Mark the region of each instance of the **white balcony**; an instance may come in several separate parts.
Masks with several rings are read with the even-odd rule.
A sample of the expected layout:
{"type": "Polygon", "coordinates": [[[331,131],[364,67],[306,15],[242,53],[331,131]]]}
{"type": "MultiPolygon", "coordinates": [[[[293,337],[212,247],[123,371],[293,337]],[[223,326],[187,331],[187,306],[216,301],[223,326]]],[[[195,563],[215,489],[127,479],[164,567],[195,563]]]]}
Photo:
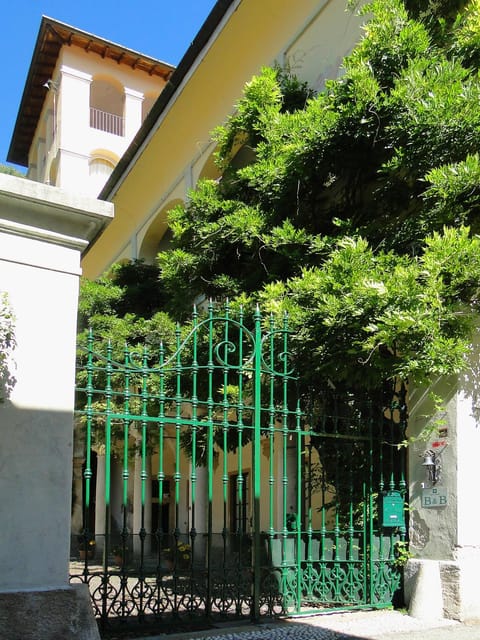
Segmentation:
{"type": "Polygon", "coordinates": [[[124,118],[115,114],[109,113],[93,107],[90,107],[90,127],[96,129],[119,136],[124,136],[124,118]]]}

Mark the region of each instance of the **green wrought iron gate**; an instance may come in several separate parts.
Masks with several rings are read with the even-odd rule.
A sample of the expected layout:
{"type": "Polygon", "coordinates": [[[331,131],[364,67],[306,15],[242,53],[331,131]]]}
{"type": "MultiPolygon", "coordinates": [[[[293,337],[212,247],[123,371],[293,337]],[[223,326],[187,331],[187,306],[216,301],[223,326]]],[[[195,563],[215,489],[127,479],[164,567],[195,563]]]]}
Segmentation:
{"type": "Polygon", "coordinates": [[[290,368],[287,319],[280,328],[257,311],[248,324],[241,313],[234,318],[228,305],[218,313],[211,304],[203,316],[194,311],[189,330],[177,328],[174,344],[149,350],[143,345],[121,346],[90,337],[78,353],[76,439],[83,444],[83,484],[74,491],[74,499],[83,506],[83,527],[72,538],[71,581],[88,583],[96,616],[105,631],[127,623],[193,625],[220,619],[299,614],[327,609],[389,606],[400,582],[394,549],[405,540],[404,504],[405,498],[404,458],[397,444],[405,437],[405,389],[393,389],[390,404],[362,409],[352,398],[329,395],[320,409],[304,414],[297,399],[296,377],[290,368]]]}

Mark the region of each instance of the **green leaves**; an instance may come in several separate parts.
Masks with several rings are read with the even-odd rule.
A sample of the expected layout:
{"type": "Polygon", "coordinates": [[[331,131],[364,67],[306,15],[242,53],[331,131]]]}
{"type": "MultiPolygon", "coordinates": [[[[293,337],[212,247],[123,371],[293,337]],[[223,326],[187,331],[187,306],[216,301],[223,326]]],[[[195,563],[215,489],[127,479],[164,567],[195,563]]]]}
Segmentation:
{"type": "MultiPolygon", "coordinates": [[[[317,96],[287,71],[264,68],[247,86],[230,119],[214,132],[222,179],[201,181],[185,205],[171,210],[168,221],[173,233],[172,249],[159,255],[160,283],[148,281],[159,296],[145,313],[124,305],[135,293],[128,283],[108,279],[84,286],[81,313],[118,337],[155,342],[157,333],[167,339],[172,329],[168,316],[153,315],[155,310],[170,310],[178,319],[186,316],[195,297],[230,298],[232,308],[258,302],[281,319],[287,311],[294,330],[295,357],[303,389],[317,396],[329,384],[360,397],[393,377],[420,380],[461,370],[479,303],[480,261],[479,231],[480,179],[480,82],[478,72],[480,2],[375,0],[364,8],[369,18],[363,38],[346,59],[338,79],[327,82],[325,90],[317,96]]],[[[151,299],[143,289],[136,302],[151,299]]]]}
{"type": "Polygon", "coordinates": [[[9,303],[7,293],[0,291],[0,402],[3,402],[5,398],[9,393],[15,381],[10,368],[9,358],[15,346],[15,319],[9,303]]]}
{"type": "Polygon", "coordinates": [[[380,380],[399,376],[404,379],[426,380],[431,376],[458,372],[464,366],[469,334],[473,327],[472,309],[477,305],[480,276],[480,243],[477,238],[471,239],[467,228],[445,230],[426,239],[426,249],[422,256],[410,258],[392,253],[374,252],[364,239],[343,238],[321,267],[304,270],[300,277],[291,279],[283,287],[271,285],[265,288],[261,298],[268,308],[280,316],[288,309],[297,339],[298,360],[314,362],[315,375],[349,385],[375,388],[380,380]]]}
{"type": "Polygon", "coordinates": [[[219,127],[215,130],[213,136],[218,145],[218,156],[219,166],[225,169],[232,157],[232,152],[241,145],[247,143],[254,146],[261,137],[261,121],[268,117],[274,117],[281,110],[282,97],[277,78],[277,71],[270,68],[264,68],[260,76],[254,76],[244,89],[244,97],[236,106],[236,113],[229,118],[227,125],[219,127]]]}
{"type": "Polygon", "coordinates": [[[128,313],[147,318],[157,311],[165,301],[165,293],[159,281],[159,270],[157,266],[146,264],[140,260],[113,265],[111,271],[95,281],[82,280],[79,304],[79,317],[80,325],[83,329],[94,316],[117,316],[121,317],[128,313]]]}
{"type": "Polygon", "coordinates": [[[480,195],[480,155],[476,154],[466,156],[465,160],[436,167],[427,173],[425,179],[429,185],[423,195],[429,211],[429,216],[438,221],[442,221],[446,224],[469,224],[476,233],[479,229],[480,195]]]}

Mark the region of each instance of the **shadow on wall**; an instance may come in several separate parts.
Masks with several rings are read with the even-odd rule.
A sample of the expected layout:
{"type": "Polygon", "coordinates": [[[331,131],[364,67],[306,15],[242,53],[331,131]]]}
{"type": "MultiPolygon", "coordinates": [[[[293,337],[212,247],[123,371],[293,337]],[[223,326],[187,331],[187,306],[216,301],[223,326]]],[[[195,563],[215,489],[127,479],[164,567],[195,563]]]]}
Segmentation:
{"type": "Polygon", "coordinates": [[[21,591],[35,589],[62,588],[68,586],[68,565],[70,534],[70,513],[72,466],[72,415],[69,411],[37,409],[20,406],[8,398],[0,406],[0,489],[2,498],[0,502],[0,521],[2,525],[0,552],[0,591],[21,591]]]}
{"type": "Polygon", "coordinates": [[[467,368],[459,377],[458,384],[460,389],[471,402],[471,414],[477,424],[480,424],[480,326],[475,331],[467,358],[467,368]]]}

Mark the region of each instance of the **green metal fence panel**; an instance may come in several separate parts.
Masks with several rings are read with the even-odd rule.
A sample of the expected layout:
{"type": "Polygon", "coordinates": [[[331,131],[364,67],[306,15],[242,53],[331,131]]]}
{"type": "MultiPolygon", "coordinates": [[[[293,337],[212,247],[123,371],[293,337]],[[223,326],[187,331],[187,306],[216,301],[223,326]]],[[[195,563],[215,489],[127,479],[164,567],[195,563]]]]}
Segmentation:
{"type": "Polygon", "coordinates": [[[82,496],[83,528],[72,544],[71,582],[87,582],[103,633],[124,624],[207,624],[214,619],[259,619],[263,616],[298,615],[313,611],[389,605],[401,581],[395,559],[396,543],[405,541],[406,524],[401,514],[405,500],[404,452],[396,446],[403,440],[406,424],[405,389],[392,387],[389,402],[363,408],[350,397],[329,395],[322,411],[303,413],[297,397],[297,380],[290,363],[288,318],[278,326],[272,318],[263,318],[259,309],[247,320],[241,310],[235,318],[228,304],[218,312],[211,303],[202,315],[195,310],[188,330],[178,326],[173,347],[150,349],[143,345],[114,345],[91,336],[79,352],[76,437],[84,443],[82,496]],[[89,549],[79,563],[74,556],[83,549],[89,549]]]}

